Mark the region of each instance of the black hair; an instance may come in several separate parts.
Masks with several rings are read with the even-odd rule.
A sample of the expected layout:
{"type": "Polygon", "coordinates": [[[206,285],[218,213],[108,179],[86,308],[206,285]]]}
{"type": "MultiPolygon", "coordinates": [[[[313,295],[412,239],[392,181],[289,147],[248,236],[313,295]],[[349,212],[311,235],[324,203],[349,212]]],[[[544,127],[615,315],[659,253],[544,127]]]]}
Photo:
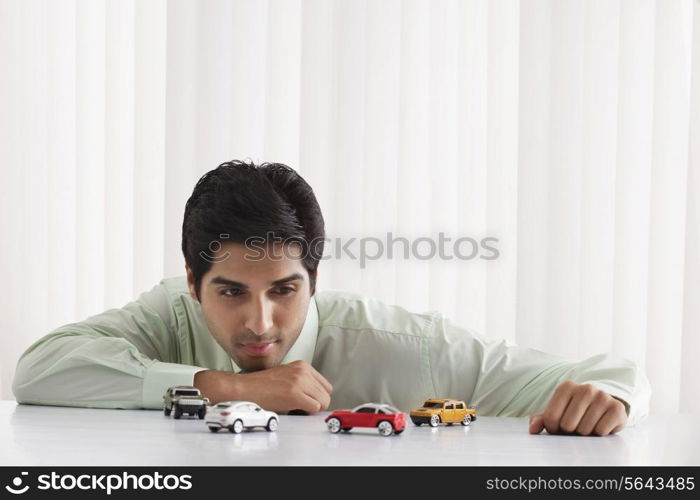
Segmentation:
{"type": "Polygon", "coordinates": [[[206,256],[212,251],[212,242],[246,243],[251,237],[268,243],[270,235],[286,241],[293,241],[301,246],[302,262],[309,275],[311,294],[315,292],[316,272],[323,250],[325,234],[323,215],[310,185],[295,170],[281,163],[263,163],[259,165],[249,162],[234,160],[223,164],[201,176],[185,206],[182,233],[182,250],[187,264],[193,273],[196,294],[199,299],[202,279],[214,261],[206,256]]]}

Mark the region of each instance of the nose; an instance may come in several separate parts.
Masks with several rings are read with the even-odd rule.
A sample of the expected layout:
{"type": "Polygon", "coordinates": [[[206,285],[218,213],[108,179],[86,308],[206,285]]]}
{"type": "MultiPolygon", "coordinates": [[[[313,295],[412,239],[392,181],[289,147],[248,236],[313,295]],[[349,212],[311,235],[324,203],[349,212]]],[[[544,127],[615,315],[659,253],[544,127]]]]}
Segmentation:
{"type": "Polygon", "coordinates": [[[250,302],[248,311],[246,313],[245,327],[257,335],[261,336],[270,331],[273,327],[272,314],[272,305],[268,303],[268,301],[263,298],[258,298],[250,302]]]}

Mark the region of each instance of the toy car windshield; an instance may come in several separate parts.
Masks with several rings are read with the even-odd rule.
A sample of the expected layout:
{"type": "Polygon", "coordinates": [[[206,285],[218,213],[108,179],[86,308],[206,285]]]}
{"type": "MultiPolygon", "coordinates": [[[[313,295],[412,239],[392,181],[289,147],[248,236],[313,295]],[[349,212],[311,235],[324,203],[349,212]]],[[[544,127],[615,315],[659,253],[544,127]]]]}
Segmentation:
{"type": "Polygon", "coordinates": [[[386,406],[381,408],[378,410],[382,413],[387,414],[399,413],[399,410],[393,407],[389,406],[386,406]]]}
{"type": "Polygon", "coordinates": [[[197,396],[199,395],[199,391],[193,390],[176,390],[175,389],[174,394],[178,395],[189,396],[197,396]]]}

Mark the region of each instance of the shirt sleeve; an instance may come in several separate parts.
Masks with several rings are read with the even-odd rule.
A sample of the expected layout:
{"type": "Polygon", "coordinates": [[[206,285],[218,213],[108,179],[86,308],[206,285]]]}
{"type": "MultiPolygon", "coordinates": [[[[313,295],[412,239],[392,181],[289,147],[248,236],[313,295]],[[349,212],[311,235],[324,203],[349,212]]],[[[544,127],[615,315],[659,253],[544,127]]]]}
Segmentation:
{"type": "Polygon", "coordinates": [[[489,340],[468,329],[457,326],[437,314],[430,349],[431,374],[436,391],[441,394],[461,396],[477,406],[479,412],[484,415],[521,417],[544,411],[557,386],[568,380],[581,384],[590,384],[606,392],[624,403],[628,416],[627,426],[634,425],[648,416],[651,389],[648,381],[642,370],[631,361],[615,357],[609,354],[600,354],[579,361],[529,348],[515,346],[505,341],[495,341],[489,340]]]}
{"type": "Polygon", "coordinates": [[[179,364],[176,321],[165,285],[161,283],[121,309],[111,309],[80,322],[66,325],[56,329],[34,343],[23,353],[18,362],[12,387],[17,403],[64,406],[135,409],[161,409],[163,395],[168,387],[176,385],[192,385],[195,373],[206,368],[179,364]]]}

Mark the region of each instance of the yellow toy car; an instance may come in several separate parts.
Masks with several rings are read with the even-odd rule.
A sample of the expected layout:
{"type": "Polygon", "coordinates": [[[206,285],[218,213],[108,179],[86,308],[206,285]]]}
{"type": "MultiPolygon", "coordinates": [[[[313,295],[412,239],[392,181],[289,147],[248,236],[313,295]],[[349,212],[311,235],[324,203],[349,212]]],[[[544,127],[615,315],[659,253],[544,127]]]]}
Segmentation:
{"type": "Polygon", "coordinates": [[[413,423],[418,426],[426,423],[435,428],[439,423],[445,423],[448,425],[455,423],[460,423],[465,426],[470,425],[477,418],[475,406],[467,406],[463,401],[447,398],[445,399],[429,399],[424,402],[423,406],[415,410],[411,411],[409,415],[413,423]]]}

